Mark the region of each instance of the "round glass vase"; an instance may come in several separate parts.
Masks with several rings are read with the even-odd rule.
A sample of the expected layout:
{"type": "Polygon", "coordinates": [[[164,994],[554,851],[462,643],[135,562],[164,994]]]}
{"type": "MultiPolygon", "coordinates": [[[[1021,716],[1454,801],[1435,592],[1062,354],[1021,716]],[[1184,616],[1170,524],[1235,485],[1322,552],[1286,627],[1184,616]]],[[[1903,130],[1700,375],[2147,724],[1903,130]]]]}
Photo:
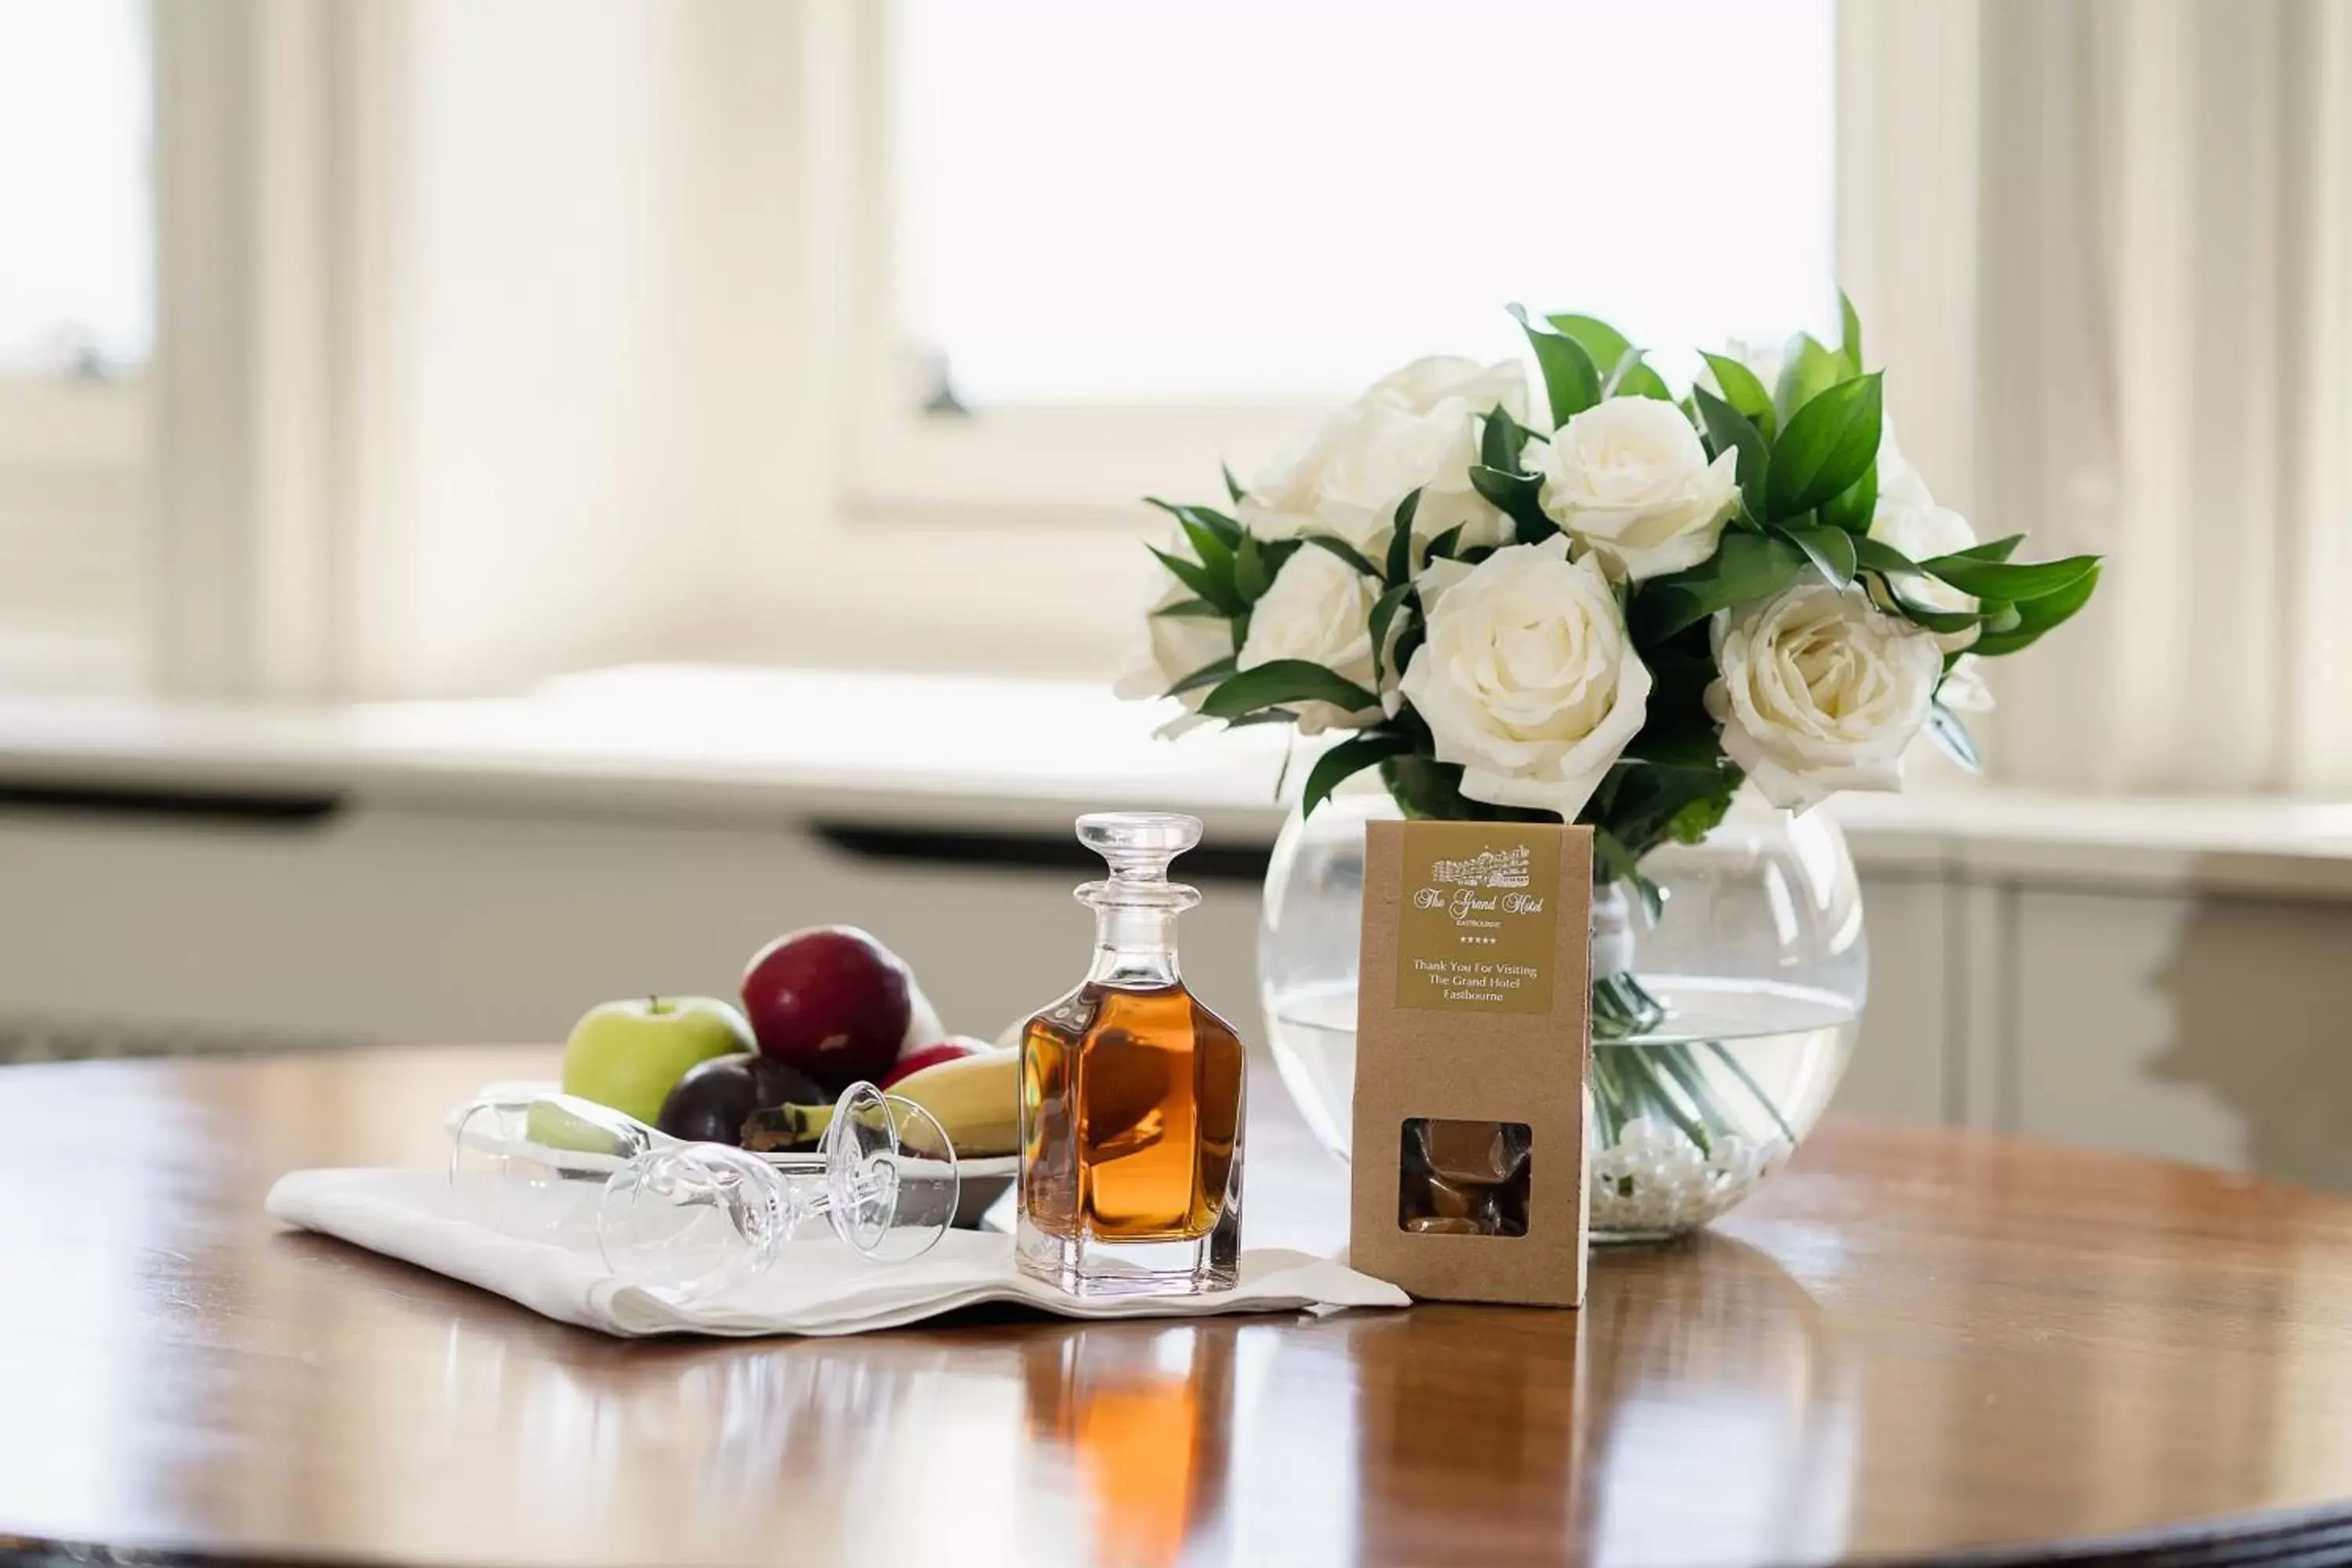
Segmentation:
{"type": "MultiPolygon", "coordinates": [[[[1849,1058],[1866,993],[1867,962],[1859,885],[1843,834],[1823,813],[1795,816],[1743,796],[1703,843],[1659,847],[1641,865],[1664,897],[1655,917],[1618,882],[1596,889],[1593,912],[1593,1046],[1591,1087],[1591,1230],[1595,1243],[1664,1239],[1694,1230],[1729,1210],[1778,1171],[1819,1119],[1849,1058]]],[[[1362,786],[1338,794],[1309,818],[1292,814],[1273,851],[1262,910],[1257,962],[1270,1042],[1283,1079],[1318,1137],[1344,1160],[1349,1154],[1365,822],[1402,815],[1384,791],[1362,786]]]]}

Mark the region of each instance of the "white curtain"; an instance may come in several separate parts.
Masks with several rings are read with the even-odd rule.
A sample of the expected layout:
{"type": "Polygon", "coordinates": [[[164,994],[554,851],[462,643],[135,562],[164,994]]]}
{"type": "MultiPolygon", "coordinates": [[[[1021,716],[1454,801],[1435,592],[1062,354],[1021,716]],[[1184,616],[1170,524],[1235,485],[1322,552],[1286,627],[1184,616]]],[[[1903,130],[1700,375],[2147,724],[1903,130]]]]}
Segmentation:
{"type": "Polygon", "coordinates": [[[2110,558],[2101,594],[2081,620],[1998,671],[1997,772],[2011,782],[2098,789],[2340,791],[2352,787],[2352,0],[1982,0],[1979,22],[1973,513],[1987,536],[2027,531],[2035,556],[2095,550],[2110,558]]]}

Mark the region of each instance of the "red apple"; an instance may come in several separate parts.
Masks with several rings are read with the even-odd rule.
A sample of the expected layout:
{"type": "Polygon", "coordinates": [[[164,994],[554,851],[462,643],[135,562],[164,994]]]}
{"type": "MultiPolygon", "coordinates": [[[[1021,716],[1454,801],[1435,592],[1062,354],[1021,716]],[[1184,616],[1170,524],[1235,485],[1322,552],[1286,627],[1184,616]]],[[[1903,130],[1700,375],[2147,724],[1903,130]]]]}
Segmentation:
{"type": "Polygon", "coordinates": [[[996,1047],[968,1036],[955,1036],[923,1046],[906,1053],[879,1082],[881,1087],[887,1089],[915,1073],[938,1063],[993,1051],[996,1047]]]}
{"type": "Polygon", "coordinates": [[[740,984],[743,1005],[761,1052],[805,1072],[832,1093],[859,1079],[877,1080],[891,1070],[909,1028],[914,987],[907,964],[870,935],[852,927],[825,927],[792,933],[769,943],[750,962],[740,984]]]}

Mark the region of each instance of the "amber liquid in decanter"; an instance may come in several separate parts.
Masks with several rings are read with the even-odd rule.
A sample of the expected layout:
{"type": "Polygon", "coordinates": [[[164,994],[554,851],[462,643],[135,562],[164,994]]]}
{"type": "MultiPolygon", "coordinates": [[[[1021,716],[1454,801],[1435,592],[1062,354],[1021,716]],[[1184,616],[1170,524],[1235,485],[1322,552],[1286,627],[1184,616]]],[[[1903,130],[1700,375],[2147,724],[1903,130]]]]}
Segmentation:
{"type": "Polygon", "coordinates": [[[1238,1256],[1245,1052],[1235,1031],[1185,988],[1175,958],[1174,919],[1199,900],[1197,891],[1165,879],[1166,864],[1200,838],[1197,819],[1161,814],[1096,814],[1080,819],[1079,837],[1111,861],[1112,876],[1079,889],[1076,896],[1097,910],[1098,933],[1093,967],[1082,984],[1028,1021],[1022,1047],[1022,1152],[1017,1250],[1024,1270],[1074,1294],[1182,1293],[1223,1289],[1234,1283],[1238,1256]]]}

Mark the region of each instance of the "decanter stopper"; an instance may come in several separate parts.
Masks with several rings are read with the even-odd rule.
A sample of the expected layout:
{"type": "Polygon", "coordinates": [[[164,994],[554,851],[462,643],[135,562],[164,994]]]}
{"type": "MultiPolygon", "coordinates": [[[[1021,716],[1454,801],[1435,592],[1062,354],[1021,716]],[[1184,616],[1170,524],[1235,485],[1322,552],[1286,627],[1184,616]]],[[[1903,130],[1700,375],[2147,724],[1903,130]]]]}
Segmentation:
{"type": "Polygon", "coordinates": [[[1204,833],[1202,820],[1189,815],[1155,812],[1107,812],[1084,814],[1076,821],[1076,837],[1108,862],[1109,879],[1086,883],[1075,891],[1078,900],[1098,908],[1113,905],[1158,908],[1176,912],[1192,908],[1201,900],[1197,889],[1168,880],[1168,870],[1174,858],[1197,846],[1204,833]]]}

